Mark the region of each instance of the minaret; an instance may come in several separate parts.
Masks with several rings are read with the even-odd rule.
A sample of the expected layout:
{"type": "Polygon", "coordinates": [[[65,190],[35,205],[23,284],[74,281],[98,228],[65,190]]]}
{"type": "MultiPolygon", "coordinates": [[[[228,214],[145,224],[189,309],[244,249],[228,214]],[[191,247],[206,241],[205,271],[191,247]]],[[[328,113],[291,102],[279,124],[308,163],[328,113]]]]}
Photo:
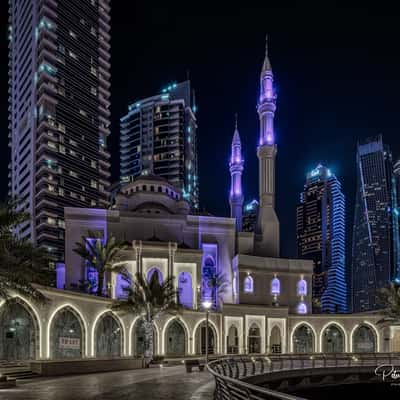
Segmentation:
{"type": "Polygon", "coordinates": [[[231,184],[230,195],[229,199],[231,208],[231,218],[236,218],[236,228],[239,233],[242,229],[242,217],[243,203],[244,199],[243,197],[241,177],[242,175],[244,160],[242,159],[241,148],[241,143],[238,129],[237,124],[237,114],[236,116],[235,130],[232,141],[231,150],[231,156],[229,165],[230,169],[231,177],[231,184]]]}
{"type": "Polygon", "coordinates": [[[260,123],[260,127],[259,144],[257,150],[257,154],[259,161],[259,198],[260,202],[258,218],[255,236],[254,251],[255,255],[267,257],[279,257],[279,222],[275,210],[275,161],[277,150],[274,133],[274,115],[276,108],[276,95],[273,85],[273,74],[271,64],[268,55],[268,42],[267,40],[265,57],[260,78],[260,95],[258,105],[258,111],[260,123]]]}

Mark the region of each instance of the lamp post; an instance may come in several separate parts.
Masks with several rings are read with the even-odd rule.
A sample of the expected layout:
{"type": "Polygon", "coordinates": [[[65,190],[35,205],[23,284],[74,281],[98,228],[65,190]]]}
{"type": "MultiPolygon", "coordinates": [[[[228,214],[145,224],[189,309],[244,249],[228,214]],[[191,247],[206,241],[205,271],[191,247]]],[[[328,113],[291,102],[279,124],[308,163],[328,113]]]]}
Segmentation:
{"type": "Polygon", "coordinates": [[[210,309],[212,305],[211,301],[210,301],[207,300],[202,303],[203,307],[206,311],[206,325],[205,344],[205,350],[206,364],[208,364],[208,341],[209,317],[209,309],[210,309]]]}

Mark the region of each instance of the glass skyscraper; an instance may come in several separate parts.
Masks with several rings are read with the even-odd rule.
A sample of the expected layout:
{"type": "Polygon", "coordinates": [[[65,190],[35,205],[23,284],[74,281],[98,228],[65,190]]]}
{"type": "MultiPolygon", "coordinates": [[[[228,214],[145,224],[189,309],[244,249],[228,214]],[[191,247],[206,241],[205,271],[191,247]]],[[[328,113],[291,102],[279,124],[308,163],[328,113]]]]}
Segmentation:
{"type": "Polygon", "coordinates": [[[109,0],[9,0],[9,144],[11,148],[11,161],[9,165],[9,194],[20,199],[20,208],[32,214],[31,220],[21,225],[18,234],[46,248],[57,261],[63,259],[64,247],[64,207],[89,207],[106,208],[109,201],[109,154],[106,147],[106,139],[110,132],[110,91],[110,9],[109,0]]]}
{"type": "Polygon", "coordinates": [[[164,178],[182,191],[184,198],[188,200],[193,210],[198,208],[197,140],[196,135],[197,124],[195,115],[197,109],[189,80],[178,84],[174,83],[163,89],[160,94],[137,101],[129,105],[127,114],[120,121],[121,130],[120,143],[120,178],[121,184],[141,175],[156,175],[164,178]]]}
{"type": "Polygon", "coordinates": [[[345,253],[345,199],[341,189],[341,185],[335,175],[326,167],[319,165],[307,174],[306,182],[297,207],[297,218],[296,225],[297,237],[298,257],[314,260],[313,290],[313,313],[340,313],[347,312],[347,297],[345,253]]]}
{"type": "Polygon", "coordinates": [[[357,186],[353,232],[352,255],[352,272],[353,312],[359,312],[376,309],[380,306],[377,299],[377,290],[385,286],[391,281],[399,278],[398,245],[399,241],[398,214],[396,194],[396,186],[393,171],[392,155],[389,148],[383,144],[382,136],[378,136],[359,143],[357,150],[357,186]]]}

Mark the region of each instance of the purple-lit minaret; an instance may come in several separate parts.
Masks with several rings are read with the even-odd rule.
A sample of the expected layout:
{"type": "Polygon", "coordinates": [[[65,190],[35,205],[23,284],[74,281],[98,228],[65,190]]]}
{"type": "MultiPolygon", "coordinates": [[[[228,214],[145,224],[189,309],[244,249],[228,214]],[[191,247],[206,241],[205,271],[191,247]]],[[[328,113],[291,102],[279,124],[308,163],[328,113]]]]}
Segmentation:
{"type": "Polygon", "coordinates": [[[266,42],[266,52],[260,78],[260,93],[258,105],[258,111],[260,123],[260,129],[259,142],[257,150],[257,154],[259,161],[259,198],[260,202],[258,219],[255,238],[254,251],[256,255],[267,257],[279,257],[279,222],[275,210],[275,161],[277,150],[274,133],[274,115],[276,108],[276,95],[273,84],[273,74],[271,65],[268,54],[268,42],[266,42]]]}
{"type": "Polygon", "coordinates": [[[231,182],[230,197],[229,196],[231,211],[231,218],[236,218],[236,228],[239,233],[242,229],[242,215],[243,203],[244,199],[243,197],[241,177],[242,175],[244,160],[243,162],[241,151],[241,143],[238,129],[237,124],[237,115],[236,120],[235,129],[232,141],[231,150],[231,156],[229,165],[230,167],[231,178],[231,182]]]}

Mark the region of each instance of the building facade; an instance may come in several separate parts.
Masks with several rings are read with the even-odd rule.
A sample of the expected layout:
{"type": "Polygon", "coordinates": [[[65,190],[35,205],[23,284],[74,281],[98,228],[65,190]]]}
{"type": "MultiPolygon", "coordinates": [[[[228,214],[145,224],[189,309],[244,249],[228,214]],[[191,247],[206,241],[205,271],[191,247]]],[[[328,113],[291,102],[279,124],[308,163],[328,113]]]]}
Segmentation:
{"type": "Polygon", "coordinates": [[[138,176],[147,174],[160,176],[166,179],[181,190],[193,209],[198,209],[197,139],[196,134],[197,124],[195,115],[196,111],[196,105],[189,80],[178,84],[172,84],[166,88],[158,95],[137,101],[129,105],[127,114],[121,118],[120,159],[120,181],[124,183],[138,176]]]}
{"type": "Polygon", "coordinates": [[[9,194],[20,199],[19,208],[31,214],[32,219],[21,225],[18,233],[22,237],[28,238],[47,249],[58,260],[64,260],[64,207],[107,207],[108,201],[110,166],[106,143],[110,122],[109,100],[110,76],[110,9],[109,0],[9,0],[9,97],[10,111],[9,118],[11,157],[9,168],[9,194]]]}
{"type": "Polygon", "coordinates": [[[379,308],[377,296],[377,290],[385,286],[391,281],[399,279],[399,261],[398,246],[399,238],[397,207],[397,201],[395,193],[395,183],[393,172],[392,156],[389,148],[383,144],[382,136],[366,140],[358,144],[357,153],[357,188],[353,231],[352,266],[353,312],[359,312],[379,308]]]}
{"type": "MultiPolygon", "coordinates": [[[[40,288],[50,301],[41,308],[16,295],[7,305],[0,303],[0,359],[66,359],[136,357],[143,356],[143,325],[140,315],[110,311],[112,300],[123,297],[122,287],[126,284],[118,273],[107,273],[105,279],[108,297],[95,296],[80,289],[78,283],[88,278],[90,273],[85,262],[74,251],[77,241],[91,231],[99,233],[104,238],[113,236],[127,244],[120,259],[130,274],[141,273],[147,280],[156,273],[160,281],[168,277],[173,277],[183,311],[177,315],[164,315],[154,323],[154,348],[156,356],[179,357],[204,354],[207,341],[210,354],[330,353],[400,351],[400,327],[379,323],[383,316],[377,313],[313,315],[311,311],[313,262],[305,259],[286,259],[263,254],[277,251],[279,241],[276,237],[278,226],[269,231],[268,223],[277,223],[274,207],[273,163],[276,147],[266,135],[267,145],[262,141],[257,151],[260,163],[260,207],[265,209],[258,216],[259,230],[255,232],[241,232],[237,230],[237,218],[206,216],[191,212],[190,204],[183,191],[168,180],[151,174],[140,176],[124,184],[116,197],[114,209],[85,208],[69,207],[65,209],[66,223],[66,269],[58,268],[58,288],[40,288]],[[225,291],[211,283],[218,277],[223,277],[225,291]],[[203,301],[211,301],[213,306],[209,316],[203,307],[203,301]]],[[[271,73],[267,55],[261,76],[270,79],[271,73]]],[[[261,82],[268,89],[269,82],[261,82]]]]}
{"type": "Polygon", "coordinates": [[[308,173],[304,189],[300,197],[300,202],[297,206],[296,231],[297,237],[298,257],[312,259],[314,263],[313,288],[313,312],[342,313],[347,312],[346,268],[345,257],[345,202],[340,183],[334,174],[327,168],[320,164],[314,169],[308,173]]]}

